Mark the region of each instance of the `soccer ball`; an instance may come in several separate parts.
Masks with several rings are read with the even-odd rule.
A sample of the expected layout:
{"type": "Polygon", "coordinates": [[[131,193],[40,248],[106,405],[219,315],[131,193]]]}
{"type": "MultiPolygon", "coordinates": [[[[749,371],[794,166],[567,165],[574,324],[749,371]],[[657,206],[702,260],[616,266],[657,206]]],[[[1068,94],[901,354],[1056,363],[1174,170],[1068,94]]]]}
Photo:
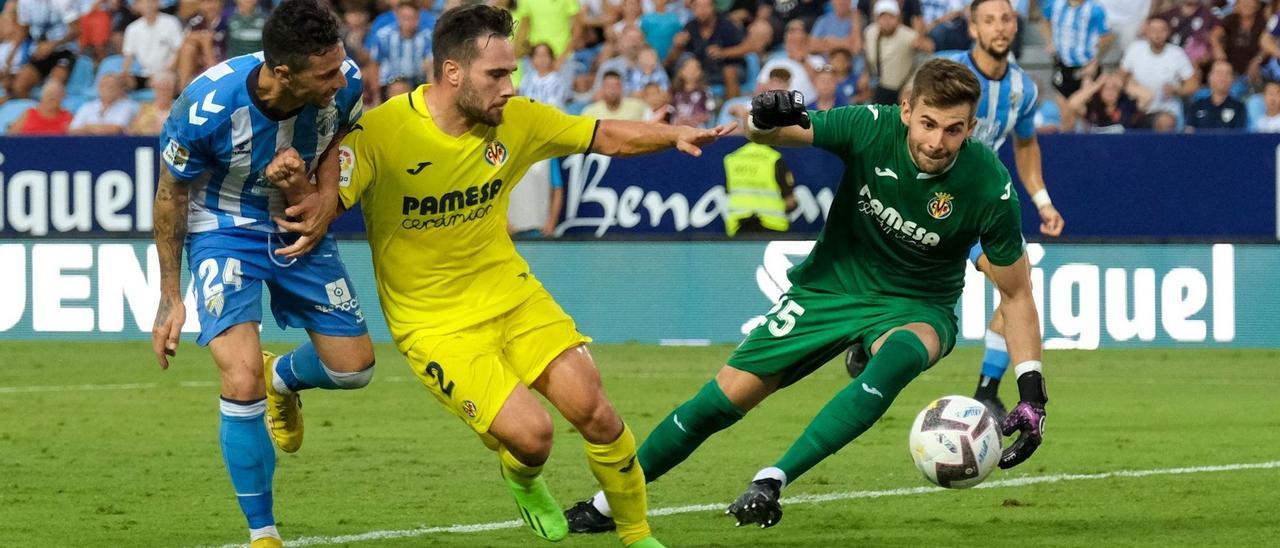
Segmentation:
{"type": "Polygon", "coordinates": [[[909,449],[916,466],[930,482],[945,488],[969,488],[981,483],[997,466],[1001,451],[1001,434],[995,419],[981,402],[965,396],[947,396],[932,402],[916,416],[909,435],[909,449]]]}

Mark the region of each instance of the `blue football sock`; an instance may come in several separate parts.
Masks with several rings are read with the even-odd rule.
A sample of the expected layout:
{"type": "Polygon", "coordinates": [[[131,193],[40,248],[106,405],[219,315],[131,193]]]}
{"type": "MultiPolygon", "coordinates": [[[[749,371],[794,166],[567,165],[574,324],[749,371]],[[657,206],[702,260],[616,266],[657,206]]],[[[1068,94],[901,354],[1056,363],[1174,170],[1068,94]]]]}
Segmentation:
{"type": "Polygon", "coordinates": [[[275,520],[272,511],[272,482],[275,466],[275,453],[263,417],[266,405],[265,399],[247,402],[222,398],[220,402],[221,427],[220,440],[225,465],[230,475],[240,507],[246,518],[250,529],[257,529],[275,525],[275,520]]]}
{"type": "Polygon", "coordinates": [[[291,392],[312,388],[333,389],[357,389],[366,386],[373,376],[373,363],[363,370],[354,372],[340,372],[329,370],[320,359],[312,343],[307,341],[291,352],[279,357],[274,367],[276,375],[291,392]]]}
{"type": "Polygon", "coordinates": [[[1005,340],[1001,334],[988,330],[986,336],[986,349],[983,360],[982,375],[991,379],[998,381],[1002,378],[1010,363],[1010,360],[1005,340]]]}

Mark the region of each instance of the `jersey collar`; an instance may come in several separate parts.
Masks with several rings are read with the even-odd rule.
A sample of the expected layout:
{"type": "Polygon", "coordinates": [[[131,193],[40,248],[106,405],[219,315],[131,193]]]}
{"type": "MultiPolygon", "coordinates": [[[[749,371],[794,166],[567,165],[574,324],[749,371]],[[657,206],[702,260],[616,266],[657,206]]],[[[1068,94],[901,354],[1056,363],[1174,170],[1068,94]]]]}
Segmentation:
{"type": "Polygon", "coordinates": [[[257,83],[261,70],[265,66],[265,62],[259,64],[250,71],[246,84],[247,93],[253,105],[265,116],[269,119],[275,122],[279,122],[287,120],[296,116],[305,108],[305,104],[297,109],[282,114],[278,111],[270,108],[263,99],[259,96],[257,83]]]}

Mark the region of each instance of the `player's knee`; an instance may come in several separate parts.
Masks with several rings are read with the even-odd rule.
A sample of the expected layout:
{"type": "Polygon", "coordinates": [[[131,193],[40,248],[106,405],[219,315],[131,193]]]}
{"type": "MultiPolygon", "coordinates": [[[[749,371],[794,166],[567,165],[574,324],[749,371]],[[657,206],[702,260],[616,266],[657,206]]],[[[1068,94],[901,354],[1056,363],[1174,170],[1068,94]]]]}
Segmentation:
{"type": "Polygon", "coordinates": [[[371,382],[374,372],[374,364],[371,360],[364,368],[358,371],[343,373],[330,372],[330,376],[335,384],[341,389],[347,390],[363,388],[371,382]]]}
{"type": "Polygon", "coordinates": [[[550,417],[545,416],[529,419],[522,427],[515,436],[503,441],[508,450],[523,463],[530,466],[539,466],[545,463],[549,457],[551,450],[554,430],[550,417]]]}
{"type": "Polygon", "coordinates": [[[265,383],[261,374],[260,366],[256,371],[248,367],[240,367],[224,369],[221,376],[222,386],[222,395],[230,399],[241,401],[253,401],[265,397],[265,383]]]}

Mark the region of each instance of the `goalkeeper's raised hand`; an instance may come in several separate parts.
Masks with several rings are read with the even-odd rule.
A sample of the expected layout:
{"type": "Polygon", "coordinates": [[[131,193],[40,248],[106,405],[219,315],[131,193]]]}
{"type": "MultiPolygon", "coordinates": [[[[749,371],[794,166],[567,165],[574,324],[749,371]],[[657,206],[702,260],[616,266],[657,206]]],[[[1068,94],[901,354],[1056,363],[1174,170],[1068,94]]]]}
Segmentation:
{"type": "Polygon", "coordinates": [[[756,95],[752,100],[752,106],[749,121],[753,130],[764,131],[787,126],[798,126],[805,129],[810,129],[810,119],[805,104],[803,94],[797,91],[777,90],[772,90],[756,95]]]}

